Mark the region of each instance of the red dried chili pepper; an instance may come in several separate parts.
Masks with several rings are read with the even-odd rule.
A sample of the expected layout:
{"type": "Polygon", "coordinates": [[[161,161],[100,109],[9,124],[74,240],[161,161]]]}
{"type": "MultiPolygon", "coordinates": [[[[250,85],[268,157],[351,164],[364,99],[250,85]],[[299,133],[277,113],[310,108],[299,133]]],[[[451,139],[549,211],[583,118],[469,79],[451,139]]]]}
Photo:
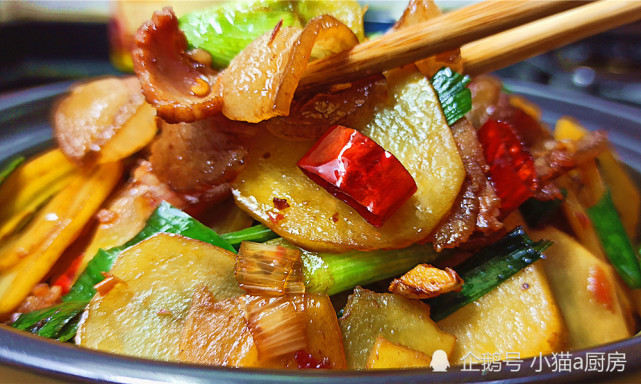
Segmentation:
{"type": "Polygon", "coordinates": [[[416,192],[417,187],[413,178],[400,162],[390,153],[386,151],[375,142],[354,129],[335,125],[298,161],[298,166],[306,175],[333,195],[345,202],[353,208],[370,224],[379,227],[406,201],[416,192]]]}
{"type": "Polygon", "coordinates": [[[56,280],[50,285],[55,286],[59,286],[63,295],[69,292],[71,287],[74,282],[82,259],[82,254],[73,260],[65,272],[56,278],[56,280]]]}
{"type": "Polygon", "coordinates": [[[478,131],[478,137],[484,149],[484,156],[490,168],[490,177],[496,191],[502,202],[501,210],[505,213],[515,209],[532,196],[538,187],[538,180],[534,166],[534,160],[532,155],[527,149],[511,124],[506,122],[489,119],[478,131]]]}

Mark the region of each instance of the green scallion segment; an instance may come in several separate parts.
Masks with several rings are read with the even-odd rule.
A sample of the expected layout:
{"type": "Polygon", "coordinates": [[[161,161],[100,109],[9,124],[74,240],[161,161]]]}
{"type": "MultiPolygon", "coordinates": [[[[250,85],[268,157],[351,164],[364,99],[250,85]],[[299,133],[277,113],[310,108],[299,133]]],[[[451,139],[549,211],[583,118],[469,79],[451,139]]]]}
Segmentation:
{"type": "MultiPolygon", "coordinates": [[[[403,249],[389,250],[381,250],[369,252],[353,251],[338,254],[332,253],[320,253],[308,251],[301,249],[301,255],[306,291],[332,295],[355,287],[359,285],[365,285],[403,274],[420,263],[431,263],[438,259],[446,257],[452,253],[447,250],[437,253],[431,244],[415,245],[403,249]]],[[[282,238],[278,238],[268,243],[291,247],[293,246],[282,238]]]]}
{"type": "Polygon", "coordinates": [[[446,293],[428,301],[431,309],[431,316],[434,321],[442,320],[460,308],[478,299],[527,266],[538,260],[542,257],[542,251],[549,247],[552,243],[544,240],[535,242],[530,239],[521,226],[517,227],[497,242],[480,250],[468,261],[457,268],[457,272],[464,282],[462,291],[446,293]]]}
{"type": "Polygon", "coordinates": [[[451,70],[449,67],[443,67],[434,75],[430,81],[437,94],[447,121],[450,126],[462,118],[465,114],[471,110],[472,104],[471,91],[466,87],[472,79],[468,76],[464,76],[451,70]]]}
{"type": "Polygon", "coordinates": [[[630,240],[627,235],[619,216],[614,206],[609,190],[606,190],[598,202],[587,210],[588,215],[599,238],[606,255],[617,272],[630,288],[641,288],[641,270],[638,257],[634,250],[630,240]]]}
{"type": "Polygon", "coordinates": [[[237,249],[240,245],[241,242],[246,241],[259,242],[259,243],[267,241],[278,237],[278,235],[262,224],[259,224],[248,228],[233,232],[223,234],[219,235],[228,243],[237,249]]]}
{"type": "Polygon", "coordinates": [[[23,314],[12,324],[12,327],[39,335],[45,337],[65,341],[69,340],[75,335],[79,319],[86,306],[88,305],[88,301],[68,301],[46,308],[23,314]]]}

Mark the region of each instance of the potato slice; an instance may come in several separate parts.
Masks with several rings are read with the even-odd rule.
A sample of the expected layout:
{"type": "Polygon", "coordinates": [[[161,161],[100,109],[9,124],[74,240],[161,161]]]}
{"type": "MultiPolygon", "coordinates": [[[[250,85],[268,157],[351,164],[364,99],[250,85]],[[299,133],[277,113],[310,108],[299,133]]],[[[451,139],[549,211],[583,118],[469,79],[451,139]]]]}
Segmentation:
{"type": "Polygon", "coordinates": [[[607,259],[601,247],[600,240],[585,209],[581,204],[575,192],[578,182],[568,175],[565,175],[557,179],[556,183],[560,187],[565,189],[566,195],[561,204],[561,210],[563,214],[574,234],[579,241],[584,246],[593,254],[604,261],[607,259]]]}
{"type": "Polygon", "coordinates": [[[431,356],[404,346],[399,344],[392,343],[379,334],[368,358],[367,365],[367,369],[383,369],[406,368],[429,367],[431,362],[431,356]]]}
{"type": "Polygon", "coordinates": [[[465,306],[446,318],[438,322],[438,326],[445,331],[454,334],[458,340],[450,362],[478,362],[484,353],[499,353],[504,358],[507,352],[519,352],[521,358],[558,351],[563,348],[566,334],[564,323],[549,286],[541,264],[537,262],[518,273],[479,299],[465,306]]]}
{"type": "Polygon", "coordinates": [[[135,236],[144,226],[158,204],[157,200],[149,193],[149,189],[146,185],[129,182],[122,187],[109,202],[105,209],[98,215],[100,222],[89,244],[86,248],[77,269],[79,273],[83,271],[87,264],[96,254],[100,248],[107,249],[122,245],[135,236]]]}
{"type": "Polygon", "coordinates": [[[143,149],[155,138],[158,131],[156,119],[156,109],[144,101],[136,110],[134,114],[117,130],[111,139],[104,144],[99,152],[98,163],[104,163],[124,159],[143,149]]]}
{"type": "Polygon", "coordinates": [[[614,272],[611,266],[594,255],[569,236],[554,228],[549,228],[536,233],[537,237],[553,240],[556,244],[545,251],[546,259],[541,262],[544,268],[555,296],[568,328],[568,347],[572,349],[581,349],[623,339],[633,335],[627,326],[626,318],[617,294],[617,283],[614,272]],[[597,324],[598,331],[594,331],[597,324]]]}
{"type": "Polygon", "coordinates": [[[71,93],[59,102],[54,113],[54,133],[61,150],[72,162],[79,165],[89,162],[107,163],[125,158],[147,145],[156,134],[155,109],[145,102],[137,77],[118,78],[114,77],[107,77],[73,86],[71,93]]]}
{"type": "MultiPolygon", "coordinates": [[[[222,366],[240,367],[243,361],[249,354],[251,350],[255,356],[255,344],[245,316],[244,305],[241,298],[234,298],[226,300],[217,301],[205,286],[200,286],[194,295],[189,313],[181,332],[179,352],[179,359],[184,362],[222,366]]],[[[250,362],[246,360],[245,367],[250,362]]]]}
{"type": "Polygon", "coordinates": [[[247,167],[240,173],[233,185],[233,192],[238,204],[277,233],[300,246],[317,251],[344,252],[351,249],[372,250],[383,248],[402,248],[425,238],[449,210],[457,195],[466,174],[450,129],[447,125],[435,93],[425,76],[411,70],[395,70],[388,74],[388,99],[376,105],[373,113],[359,110],[343,124],[359,130],[397,157],[417,182],[418,190],[380,229],[369,224],[353,209],[310,180],[297,168],[296,163],[315,142],[308,141],[290,142],[273,136],[266,132],[256,138],[250,149],[247,167]],[[289,207],[279,210],[274,201],[286,200],[289,207]]]}
{"type": "MultiPolygon", "coordinates": [[[[329,362],[330,369],[346,369],[346,363],[342,336],[335,310],[328,296],[323,294],[313,293],[305,293],[305,320],[307,324],[307,335],[308,347],[307,351],[315,360],[322,361],[326,358],[329,362]]],[[[287,366],[290,367],[297,367],[294,360],[290,359],[287,366]]]]}
{"type": "Polygon", "coordinates": [[[84,347],[121,354],[160,360],[178,361],[180,332],[189,309],[192,297],[198,286],[205,285],[218,300],[240,296],[242,292],[235,281],[234,274],[235,254],[218,247],[178,235],[160,233],[122,252],[109,273],[125,282],[117,285],[103,296],[97,295],[93,298],[83,316],[76,338],[76,343],[84,347]]]}
{"type": "Polygon", "coordinates": [[[399,344],[431,356],[435,350],[443,350],[450,356],[456,340],[454,336],[441,330],[429,317],[429,306],[420,301],[406,298],[396,294],[381,294],[357,287],[349,298],[339,322],[342,332],[347,364],[350,369],[366,369],[368,359],[378,336],[381,335],[391,342],[399,344]]]}

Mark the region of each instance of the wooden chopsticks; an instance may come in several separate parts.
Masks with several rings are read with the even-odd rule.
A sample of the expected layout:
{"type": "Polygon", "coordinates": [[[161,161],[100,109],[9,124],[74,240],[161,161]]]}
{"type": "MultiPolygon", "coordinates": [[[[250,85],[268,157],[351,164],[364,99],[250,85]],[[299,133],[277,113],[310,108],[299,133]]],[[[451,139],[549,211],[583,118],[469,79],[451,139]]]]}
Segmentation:
{"type": "Polygon", "coordinates": [[[641,1],[635,0],[602,0],[555,15],[464,45],[461,49],[464,70],[465,74],[476,75],[497,70],[526,59],[610,29],[636,21],[641,19],[641,1]]]}
{"type": "Polygon", "coordinates": [[[477,74],[498,69],[543,52],[641,18],[641,1],[629,0],[600,0],[595,2],[554,0],[488,0],[443,15],[423,23],[387,34],[377,39],[360,44],[352,49],[309,64],[308,69],[299,84],[297,91],[315,90],[331,84],[348,82],[422,59],[437,53],[460,47],[466,73],[477,74]]]}

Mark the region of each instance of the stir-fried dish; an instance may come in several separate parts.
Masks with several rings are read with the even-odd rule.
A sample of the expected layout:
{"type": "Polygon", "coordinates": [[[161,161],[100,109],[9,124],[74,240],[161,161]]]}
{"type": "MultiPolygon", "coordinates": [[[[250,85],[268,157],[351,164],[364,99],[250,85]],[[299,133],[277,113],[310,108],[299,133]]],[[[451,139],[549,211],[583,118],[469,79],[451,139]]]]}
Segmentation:
{"type": "MultiPolygon", "coordinates": [[[[635,249],[640,213],[640,192],[608,144],[606,131],[588,131],[571,117],[560,118],[552,128],[543,123],[537,106],[506,91],[496,77],[463,77],[459,50],[449,51],[382,74],[308,93],[296,90],[309,62],[351,48],[363,40],[363,10],[356,2],[264,1],[219,4],[178,18],[170,7],[158,11],[136,32],[132,53],[135,76],[101,78],[77,84],[56,103],[52,121],[57,147],[22,163],[17,159],[6,166],[0,180],[0,314],[14,328],[88,348],[151,359],[233,367],[357,369],[427,367],[438,350],[454,364],[492,354],[519,353],[520,358],[589,347],[627,338],[637,333],[641,302],[641,270],[635,249]]],[[[441,14],[431,0],[412,0],[393,29],[401,29],[441,14]]]]}

